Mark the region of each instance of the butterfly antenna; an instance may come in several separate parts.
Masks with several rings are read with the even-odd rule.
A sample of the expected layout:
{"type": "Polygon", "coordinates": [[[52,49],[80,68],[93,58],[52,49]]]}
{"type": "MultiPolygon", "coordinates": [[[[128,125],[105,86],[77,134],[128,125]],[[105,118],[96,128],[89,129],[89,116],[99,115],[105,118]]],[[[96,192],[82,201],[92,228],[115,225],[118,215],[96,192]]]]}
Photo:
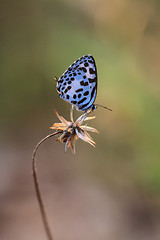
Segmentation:
{"type": "Polygon", "coordinates": [[[95,106],[98,106],[106,109],[110,111],[111,111],[113,110],[109,108],[98,104],[95,104],[95,106]]]}
{"type": "Polygon", "coordinates": [[[58,79],[55,75],[54,77],[54,80],[57,81],[58,81],[58,79]]]}

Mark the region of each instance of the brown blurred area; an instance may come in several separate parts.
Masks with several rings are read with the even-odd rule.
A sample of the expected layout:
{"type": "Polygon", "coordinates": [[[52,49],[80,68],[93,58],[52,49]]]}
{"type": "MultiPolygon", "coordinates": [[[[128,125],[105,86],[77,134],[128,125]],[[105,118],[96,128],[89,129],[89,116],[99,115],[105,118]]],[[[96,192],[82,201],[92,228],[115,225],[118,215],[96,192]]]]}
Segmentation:
{"type": "MultiPolygon", "coordinates": [[[[58,122],[54,110],[69,120],[70,105],[58,97],[55,85],[54,76],[59,77],[73,61],[85,54],[92,54],[95,58],[98,70],[98,92],[96,102],[112,108],[113,113],[100,108],[91,114],[97,118],[88,124],[96,128],[101,134],[91,134],[96,143],[96,149],[86,143],[78,141],[76,145],[76,156],[72,156],[70,150],[65,154],[63,145],[57,142],[53,138],[44,143],[38,151],[37,162],[40,185],[54,239],[78,240],[82,239],[103,240],[160,240],[160,108],[160,4],[158,0],[128,0],[114,1],[94,0],[66,1],[62,0],[20,1],[1,0],[0,13],[0,27],[1,31],[0,40],[0,240],[11,240],[46,239],[33,184],[31,164],[33,150],[38,141],[52,132],[49,128],[54,122],[58,122]]],[[[81,113],[75,112],[75,118],[81,113]]]]}

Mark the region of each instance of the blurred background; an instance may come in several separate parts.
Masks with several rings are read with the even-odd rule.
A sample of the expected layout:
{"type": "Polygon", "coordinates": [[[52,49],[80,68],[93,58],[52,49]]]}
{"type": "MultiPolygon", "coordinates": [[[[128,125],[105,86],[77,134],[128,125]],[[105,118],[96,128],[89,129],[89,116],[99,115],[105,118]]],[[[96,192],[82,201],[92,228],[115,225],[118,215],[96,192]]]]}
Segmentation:
{"type": "MultiPolygon", "coordinates": [[[[32,176],[31,162],[32,153],[37,142],[52,132],[49,128],[54,122],[59,122],[55,115],[54,110],[69,120],[70,105],[58,97],[54,76],[59,77],[73,61],[85,54],[92,54],[96,61],[98,72],[98,92],[96,102],[112,108],[112,112],[99,108],[91,115],[97,115],[95,120],[90,121],[89,125],[96,128],[101,134],[92,133],[92,137],[96,142],[96,149],[86,143],[78,141],[76,145],[76,157],[69,151],[65,154],[63,145],[56,142],[54,137],[42,145],[38,152],[37,161],[41,189],[46,207],[51,228],[54,234],[54,239],[79,240],[83,239],[102,240],[108,239],[113,240],[160,240],[160,234],[160,13],[160,2],[156,0],[98,0],[82,0],[78,1],[70,0],[36,0],[20,1],[2,0],[0,11],[0,27],[1,31],[0,40],[0,240],[36,239],[41,240],[46,238],[35,194],[32,176]]],[[[81,112],[75,112],[75,118],[79,116],[81,112]]]]}

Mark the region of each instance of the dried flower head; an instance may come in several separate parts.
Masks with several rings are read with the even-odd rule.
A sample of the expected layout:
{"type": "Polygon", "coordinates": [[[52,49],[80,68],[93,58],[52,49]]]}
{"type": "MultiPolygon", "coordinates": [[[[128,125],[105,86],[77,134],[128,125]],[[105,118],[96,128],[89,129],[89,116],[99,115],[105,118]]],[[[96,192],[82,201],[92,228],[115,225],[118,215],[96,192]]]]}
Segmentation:
{"type": "Polygon", "coordinates": [[[56,112],[57,117],[58,117],[61,122],[62,123],[53,123],[55,124],[51,127],[49,128],[54,129],[58,132],[63,134],[55,141],[65,143],[65,152],[67,151],[67,147],[69,147],[74,155],[75,153],[75,144],[78,139],[80,139],[90,144],[95,147],[95,143],[96,144],[88,133],[87,131],[95,132],[99,133],[98,132],[95,128],[90,127],[86,125],[82,125],[83,122],[86,121],[90,120],[95,118],[95,116],[91,117],[88,117],[88,114],[92,111],[90,110],[83,114],[74,122],[73,119],[73,109],[71,108],[70,116],[71,120],[72,121],[68,121],[61,116],[56,112]]]}

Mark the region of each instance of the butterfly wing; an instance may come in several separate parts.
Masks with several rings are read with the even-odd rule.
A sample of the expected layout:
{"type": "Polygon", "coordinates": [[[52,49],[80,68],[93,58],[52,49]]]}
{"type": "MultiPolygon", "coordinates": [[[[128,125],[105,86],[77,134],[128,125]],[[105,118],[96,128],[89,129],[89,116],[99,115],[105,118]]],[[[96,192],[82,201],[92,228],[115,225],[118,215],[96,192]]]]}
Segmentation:
{"type": "Polygon", "coordinates": [[[77,110],[84,111],[88,110],[93,104],[95,100],[97,92],[97,71],[95,62],[94,58],[90,55],[85,55],[80,58],[71,65],[69,67],[64,73],[58,80],[57,85],[57,90],[59,94],[60,97],[66,101],[76,106],[77,110]]]}

